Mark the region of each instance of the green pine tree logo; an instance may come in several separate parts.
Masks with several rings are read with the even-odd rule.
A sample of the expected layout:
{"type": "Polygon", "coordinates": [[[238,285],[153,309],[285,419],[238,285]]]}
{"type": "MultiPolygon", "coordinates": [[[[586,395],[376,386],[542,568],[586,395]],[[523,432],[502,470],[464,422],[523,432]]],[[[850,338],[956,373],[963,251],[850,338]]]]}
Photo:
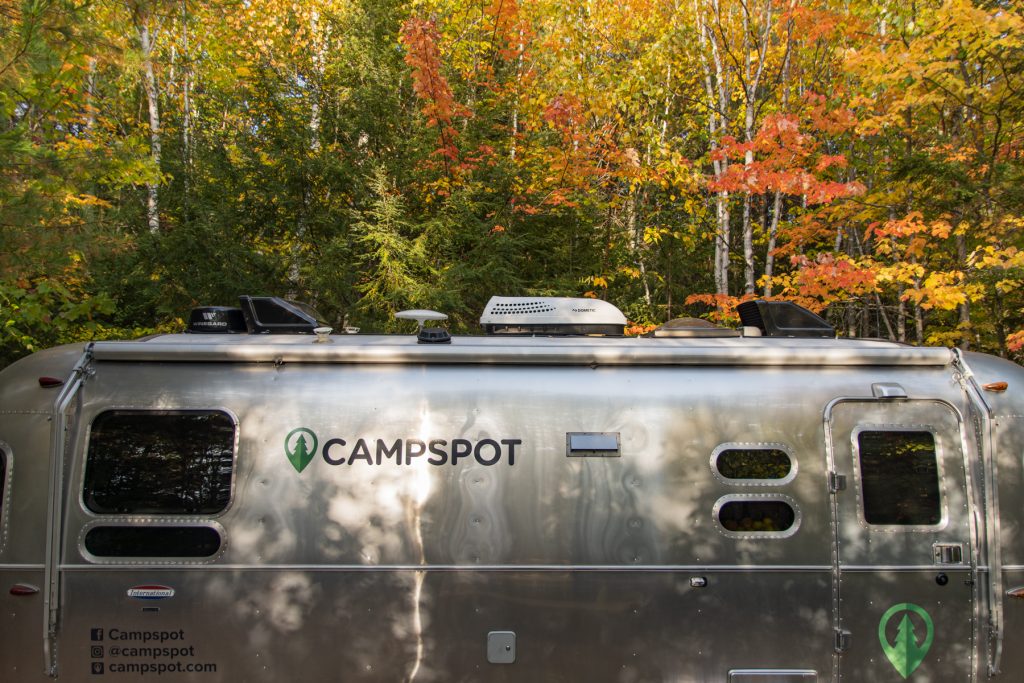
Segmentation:
{"type": "Polygon", "coordinates": [[[318,441],[316,434],[311,430],[305,427],[292,430],[286,437],[284,445],[286,456],[297,472],[301,473],[309,464],[317,451],[318,441]]]}
{"type": "Polygon", "coordinates": [[[878,629],[878,636],[884,653],[898,673],[905,679],[911,675],[924,660],[933,642],[934,636],[933,622],[928,612],[919,606],[909,603],[900,603],[889,608],[881,618],[878,629]],[[897,627],[894,642],[890,643],[886,635],[886,631],[890,621],[901,614],[903,615],[897,627]],[[910,615],[915,614],[922,620],[926,630],[924,637],[920,641],[910,615]]]}

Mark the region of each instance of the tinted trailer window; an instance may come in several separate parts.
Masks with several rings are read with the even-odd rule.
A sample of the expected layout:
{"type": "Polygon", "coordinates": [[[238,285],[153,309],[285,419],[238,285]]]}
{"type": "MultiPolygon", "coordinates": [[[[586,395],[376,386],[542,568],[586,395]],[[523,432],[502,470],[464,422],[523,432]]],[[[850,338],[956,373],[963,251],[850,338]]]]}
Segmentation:
{"type": "Polygon", "coordinates": [[[857,435],[863,492],[865,522],[875,525],[930,526],[939,524],[941,520],[941,508],[937,460],[934,435],[925,431],[864,431],[857,435]]]}
{"type": "Polygon", "coordinates": [[[84,503],[89,510],[102,514],[214,514],[225,510],[230,500],[236,428],[233,418],[221,411],[117,411],[102,412],[92,423],[85,470],[84,503]]]}

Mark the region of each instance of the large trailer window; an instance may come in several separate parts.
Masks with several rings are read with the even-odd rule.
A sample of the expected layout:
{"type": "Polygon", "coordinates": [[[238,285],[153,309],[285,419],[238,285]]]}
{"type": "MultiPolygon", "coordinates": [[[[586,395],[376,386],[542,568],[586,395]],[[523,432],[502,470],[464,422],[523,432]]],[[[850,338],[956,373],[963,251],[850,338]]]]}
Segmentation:
{"type": "Polygon", "coordinates": [[[876,525],[934,526],[941,522],[938,464],[934,436],[928,431],[887,431],[861,431],[857,438],[865,522],[876,525]]]}
{"type": "Polygon", "coordinates": [[[84,503],[89,510],[102,514],[211,514],[223,511],[229,505],[235,441],[235,422],[229,415],[220,411],[142,411],[117,410],[101,413],[92,423],[85,468],[84,503]]]}

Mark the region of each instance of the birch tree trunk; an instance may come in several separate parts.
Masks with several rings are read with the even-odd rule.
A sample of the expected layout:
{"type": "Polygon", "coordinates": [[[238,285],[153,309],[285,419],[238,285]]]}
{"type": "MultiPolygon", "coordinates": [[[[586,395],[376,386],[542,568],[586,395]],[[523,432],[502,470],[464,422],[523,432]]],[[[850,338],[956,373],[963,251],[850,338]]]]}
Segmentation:
{"type": "MultiPolygon", "coordinates": [[[[321,32],[319,11],[312,11],[310,18],[311,35],[316,43],[312,57],[312,73],[308,83],[310,103],[310,112],[308,127],[310,149],[315,155],[321,151],[320,135],[321,129],[321,103],[322,87],[325,76],[326,52],[331,32],[330,25],[321,32]]],[[[289,266],[289,281],[291,285],[290,295],[297,298],[301,282],[301,268],[303,257],[302,247],[305,242],[308,229],[308,217],[313,209],[312,182],[303,182],[301,207],[297,218],[295,239],[291,249],[291,262],[289,266]]]]}
{"type": "MultiPolygon", "coordinates": [[[[718,149],[718,138],[727,126],[728,92],[721,55],[717,46],[716,37],[712,35],[702,13],[703,7],[695,0],[695,13],[698,29],[701,62],[704,73],[704,81],[709,110],[708,127],[713,169],[716,178],[724,175],[728,168],[728,160],[715,158],[714,152],[718,149]],[[709,51],[714,65],[714,76],[708,60],[709,51]]],[[[715,204],[716,226],[715,238],[714,275],[716,294],[728,296],[730,224],[729,192],[725,190],[716,191],[715,204]]],[[[712,0],[712,10],[718,15],[718,0],[712,0]]]]}
{"type": "Polygon", "coordinates": [[[192,142],[192,104],[191,100],[192,78],[192,59],[189,47],[189,27],[187,1],[181,0],[182,38],[184,61],[182,91],[182,158],[184,170],[183,185],[184,196],[187,204],[191,180],[193,155],[192,142]]]}
{"type": "MultiPolygon", "coordinates": [[[[770,2],[765,2],[763,22],[759,43],[751,43],[751,36],[755,35],[749,4],[743,4],[744,54],[744,126],[745,142],[753,141],[758,93],[765,67],[773,20],[770,2]],[[756,63],[752,63],[752,52],[756,57],[756,63]]],[[[744,293],[753,294],[755,290],[755,271],[753,241],[753,227],[751,217],[752,194],[748,191],[744,194],[743,213],[744,293]]],[[[748,169],[754,160],[753,150],[749,149],[745,153],[744,162],[748,169]]]]}
{"type": "MultiPolygon", "coordinates": [[[[161,131],[159,105],[159,95],[153,60],[155,44],[151,8],[141,5],[135,8],[134,16],[142,59],[143,85],[147,100],[151,148],[150,157],[158,174],[161,166],[161,131]]],[[[147,218],[149,230],[153,235],[159,233],[160,229],[158,190],[159,180],[154,180],[147,183],[147,218]]]]}
{"type": "MultiPolygon", "coordinates": [[[[781,190],[776,190],[774,194],[771,222],[768,228],[767,243],[765,262],[765,278],[764,297],[771,297],[773,290],[774,261],[775,257],[774,252],[776,247],[778,230],[783,204],[783,199],[781,190]]],[[[781,100],[782,112],[788,112],[789,98],[788,83],[792,49],[792,43],[793,22],[791,18],[787,24],[786,35],[786,47],[779,81],[782,85],[781,100]]]]}

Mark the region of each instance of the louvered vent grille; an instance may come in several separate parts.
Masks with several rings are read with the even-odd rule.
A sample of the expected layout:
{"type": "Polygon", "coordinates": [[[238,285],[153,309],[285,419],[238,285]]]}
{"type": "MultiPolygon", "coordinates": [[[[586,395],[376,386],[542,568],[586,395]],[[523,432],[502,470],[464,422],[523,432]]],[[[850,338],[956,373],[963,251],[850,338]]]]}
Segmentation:
{"type": "Polygon", "coordinates": [[[525,314],[548,313],[556,311],[555,307],[548,303],[541,301],[525,301],[523,302],[498,302],[493,305],[490,310],[490,314],[495,315],[514,315],[525,314]]]}

